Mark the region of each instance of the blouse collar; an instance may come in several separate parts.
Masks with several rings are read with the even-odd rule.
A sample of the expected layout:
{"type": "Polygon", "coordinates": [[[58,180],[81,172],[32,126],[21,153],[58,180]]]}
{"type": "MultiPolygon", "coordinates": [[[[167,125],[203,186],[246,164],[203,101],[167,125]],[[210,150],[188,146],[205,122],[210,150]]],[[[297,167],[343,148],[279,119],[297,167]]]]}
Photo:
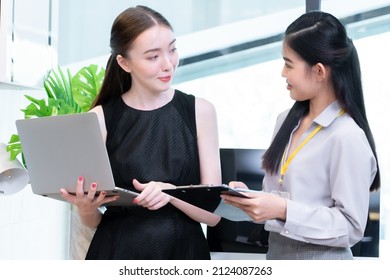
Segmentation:
{"type": "Polygon", "coordinates": [[[336,100],[326,108],[323,112],[314,119],[314,122],[324,127],[326,127],[330,125],[339,115],[341,109],[342,109],[340,105],[337,100],[336,100]]]}

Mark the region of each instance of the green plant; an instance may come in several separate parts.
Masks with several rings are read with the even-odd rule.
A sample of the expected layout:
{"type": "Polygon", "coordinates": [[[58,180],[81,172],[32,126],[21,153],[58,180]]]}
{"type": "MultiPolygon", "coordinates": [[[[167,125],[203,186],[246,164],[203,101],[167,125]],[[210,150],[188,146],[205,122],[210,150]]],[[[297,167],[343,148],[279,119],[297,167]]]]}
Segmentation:
{"type": "MultiPolygon", "coordinates": [[[[24,114],[24,118],[41,117],[87,112],[99,91],[103,81],[105,69],[93,64],[82,68],[72,77],[69,68],[65,73],[59,66],[57,71],[51,70],[44,81],[44,87],[47,97],[43,99],[36,99],[28,95],[24,95],[31,103],[25,108],[21,110],[24,114]]],[[[11,160],[15,160],[17,156],[21,154],[23,164],[25,164],[23,156],[21,143],[17,134],[12,134],[7,146],[7,151],[9,151],[11,156],[11,160]]]]}

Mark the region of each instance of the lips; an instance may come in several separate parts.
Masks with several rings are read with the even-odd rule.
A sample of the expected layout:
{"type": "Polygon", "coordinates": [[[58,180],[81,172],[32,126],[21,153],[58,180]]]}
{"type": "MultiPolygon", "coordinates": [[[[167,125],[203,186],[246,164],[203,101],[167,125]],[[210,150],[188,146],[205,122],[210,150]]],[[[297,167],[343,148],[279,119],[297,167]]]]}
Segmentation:
{"type": "Polygon", "coordinates": [[[288,84],[290,83],[286,81],[287,85],[287,87],[286,85],[287,90],[291,90],[292,89],[292,85],[290,84],[288,84]]]}
{"type": "Polygon", "coordinates": [[[159,77],[158,79],[163,82],[169,82],[171,80],[171,76],[166,76],[164,77],[159,77]]]}

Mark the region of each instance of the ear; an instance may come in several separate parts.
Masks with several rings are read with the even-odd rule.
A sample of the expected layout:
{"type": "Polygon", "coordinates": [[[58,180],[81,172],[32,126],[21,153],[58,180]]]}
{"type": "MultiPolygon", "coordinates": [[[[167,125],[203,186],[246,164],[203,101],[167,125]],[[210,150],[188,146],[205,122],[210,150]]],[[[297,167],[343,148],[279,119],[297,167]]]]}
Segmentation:
{"type": "Polygon", "coordinates": [[[329,78],[328,77],[330,73],[329,68],[325,66],[322,63],[318,63],[313,66],[313,68],[314,72],[318,81],[321,81],[327,78],[329,78]]]}
{"type": "Polygon", "coordinates": [[[130,73],[131,71],[131,70],[129,66],[128,62],[125,58],[120,55],[118,55],[117,54],[116,59],[119,65],[125,72],[130,73]]]}

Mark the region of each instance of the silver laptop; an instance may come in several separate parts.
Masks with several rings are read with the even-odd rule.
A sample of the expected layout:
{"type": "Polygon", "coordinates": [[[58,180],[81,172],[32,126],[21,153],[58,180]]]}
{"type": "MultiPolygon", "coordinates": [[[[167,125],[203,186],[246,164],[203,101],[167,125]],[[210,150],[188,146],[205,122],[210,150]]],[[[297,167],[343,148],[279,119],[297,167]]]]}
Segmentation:
{"type": "Polygon", "coordinates": [[[59,200],[64,200],[60,194],[60,188],[64,188],[74,194],[78,176],[84,176],[84,189],[86,193],[93,182],[97,182],[97,192],[106,191],[108,196],[119,195],[119,199],[105,206],[122,205],[132,205],[134,199],[139,193],[120,188],[115,186],[112,172],[106,148],[102,136],[96,112],[84,113],[16,120],[16,126],[20,139],[33,193],[59,200]]]}

